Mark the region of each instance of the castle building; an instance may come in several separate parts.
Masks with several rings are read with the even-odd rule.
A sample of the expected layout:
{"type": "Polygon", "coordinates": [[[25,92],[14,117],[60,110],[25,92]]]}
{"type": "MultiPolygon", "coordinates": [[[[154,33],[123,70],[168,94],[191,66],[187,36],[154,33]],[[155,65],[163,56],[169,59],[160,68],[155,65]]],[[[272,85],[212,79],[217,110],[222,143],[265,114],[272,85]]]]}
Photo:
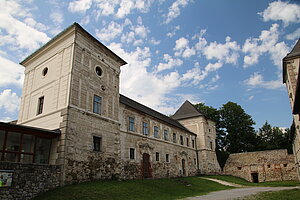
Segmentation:
{"type": "Polygon", "coordinates": [[[198,173],[209,174],[221,172],[216,158],[215,147],[215,140],[216,136],[215,123],[199,112],[190,102],[186,101],[171,118],[166,116],[119,93],[119,87],[120,67],[127,63],[92,36],[78,24],[74,23],[20,63],[25,67],[25,78],[23,88],[19,115],[17,124],[0,123],[0,170],[4,168],[9,169],[10,164],[2,164],[8,162],[42,164],[60,166],[59,184],[65,184],[95,179],[106,179],[117,178],[126,179],[171,177],[196,175],[198,173]]]}
{"type": "Polygon", "coordinates": [[[288,93],[289,99],[291,105],[293,117],[293,125],[291,129],[291,138],[293,141],[293,152],[295,160],[295,164],[297,169],[298,178],[300,179],[300,76],[299,72],[300,64],[300,39],[299,39],[296,44],[293,48],[291,52],[287,54],[288,55],[283,58],[283,82],[284,84],[285,82],[288,93]]]}

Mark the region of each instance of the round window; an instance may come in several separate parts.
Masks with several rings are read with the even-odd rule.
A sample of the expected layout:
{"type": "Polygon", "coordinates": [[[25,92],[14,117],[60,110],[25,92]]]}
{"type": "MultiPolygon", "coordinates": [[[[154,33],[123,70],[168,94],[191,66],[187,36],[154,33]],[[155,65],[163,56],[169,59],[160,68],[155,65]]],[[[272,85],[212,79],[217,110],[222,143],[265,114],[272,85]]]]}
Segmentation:
{"type": "Polygon", "coordinates": [[[44,76],[47,74],[48,70],[48,68],[47,67],[43,69],[42,74],[44,76]]]}
{"type": "Polygon", "coordinates": [[[98,76],[102,76],[103,71],[102,70],[99,66],[96,66],[95,71],[98,76]]]}

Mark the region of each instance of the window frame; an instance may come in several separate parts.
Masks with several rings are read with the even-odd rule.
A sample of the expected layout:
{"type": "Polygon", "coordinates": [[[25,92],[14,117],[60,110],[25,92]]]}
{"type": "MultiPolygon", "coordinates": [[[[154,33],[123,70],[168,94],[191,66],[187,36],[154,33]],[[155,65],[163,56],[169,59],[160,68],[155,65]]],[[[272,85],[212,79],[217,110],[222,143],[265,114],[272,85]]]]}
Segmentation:
{"type": "Polygon", "coordinates": [[[38,98],[37,113],[36,115],[39,115],[43,113],[44,107],[44,103],[45,99],[44,96],[42,96],[38,98]]]}
{"type": "Polygon", "coordinates": [[[153,129],[153,134],[154,138],[159,138],[159,130],[158,126],[154,126],[153,129]]]}
{"type": "Polygon", "coordinates": [[[97,95],[94,95],[93,100],[93,113],[101,115],[102,111],[101,113],[102,109],[102,97],[97,95]],[[97,99],[95,98],[99,98],[100,101],[99,102],[95,100],[97,99]]]}
{"type": "MultiPolygon", "coordinates": [[[[16,156],[17,161],[15,162],[21,163],[22,155],[27,155],[32,156],[31,161],[29,162],[23,162],[26,163],[45,164],[49,164],[50,156],[52,145],[52,140],[51,138],[43,137],[36,135],[32,134],[24,133],[20,131],[10,130],[0,129],[0,131],[3,131],[4,133],[4,139],[2,149],[0,149],[0,161],[4,161],[5,154],[15,154],[16,156]],[[48,140],[49,144],[49,147],[48,152],[45,156],[47,160],[47,162],[45,163],[37,163],[36,160],[36,155],[38,155],[37,148],[37,141],[41,139],[44,140],[48,140]],[[8,138],[9,133],[18,133],[20,138],[19,141],[19,150],[14,151],[12,150],[7,150],[8,141],[9,137],[8,138]],[[33,151],[31,152],[26,152],[22,150],[22,146],[24,143],[24,135],[29,135],[33,136],[33,151]]],[[[7,161],[10,162],[12,161],[7,161]]]]}
{"type": "Polygon", "coordinates": [[[169,154],[166,154],[166,162],[169,163],[170,161],[169,154]]]}
{"type": "Polygon", "coordinates": [[[183,137],[184,136],[180,135],[180,145],[184,145],[184,142],[183,137]]]}
{"type": "Polygon", "coordinates": [[[148,136],[149,134],[149,126],[148,122],[143,122],[143,132],[142,130],[143,134],[143,135],[148,136]]]}
{"type": "Polygon", "coordinates": [[[131,160],[135,160],[135,148],[129,148],[129,159],[131,160]]]}
{"type": "Polygon", "coordinates": [[[100,136],[93,136],[93,151],[96,152],[102,152],[102,137],[100,136]],[[99,143],[97,146],[95,145],[98,143],[99,143]],[[97,140],[97,143],[96,142],[97,140]]]}
{"type": "Polygon", "coordinates": [[[128,126],[128,130],[134,132],[135,130],[135,119],[136,118],[129,116],[128,120],[129,124],[128,126]]]}
{"type": "Polygon", "coordinates": [[[173,143],[177,143],[177,137],[176,133],[173,133],[173,143]]]}
{"type": "Polygon", "coordinates": [[[164,129],[164,139],[165,141],[169,141],[169,130],[168,129],[164,129]]]}
{"type": "Polygon", "coordinates": [[[155,157],[157,162],[159,162],[160,158],[158,157],[160,157],[159,152],[156,152],[155,157]]]}

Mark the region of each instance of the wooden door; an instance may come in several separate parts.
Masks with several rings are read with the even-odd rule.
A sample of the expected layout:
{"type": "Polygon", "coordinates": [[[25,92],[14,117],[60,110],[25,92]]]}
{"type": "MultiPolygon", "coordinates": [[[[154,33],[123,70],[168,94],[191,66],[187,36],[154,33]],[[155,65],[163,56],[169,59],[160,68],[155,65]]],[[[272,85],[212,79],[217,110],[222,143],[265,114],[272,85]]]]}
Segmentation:
{"type": "Polygon", "coordinates": [[[150,156],[149,154],[145,153],[143,154],[142,169],[142,174],[143,178],[151,178],[152,176],[151,171],[150,156]]]}
{"type": "Polygon", "coordinates": [[[185,163],[185,159],[182,159],[182,173],[184,177],[186,174],[185,163]]]}

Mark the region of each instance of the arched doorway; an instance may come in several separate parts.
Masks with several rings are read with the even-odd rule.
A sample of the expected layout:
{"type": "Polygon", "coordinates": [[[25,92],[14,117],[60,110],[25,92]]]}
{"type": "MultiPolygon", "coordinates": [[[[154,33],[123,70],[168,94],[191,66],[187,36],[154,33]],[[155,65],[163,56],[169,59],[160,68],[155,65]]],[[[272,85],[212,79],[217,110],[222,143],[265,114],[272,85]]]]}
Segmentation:
{"type": "Polygon", "coordinates": [[[142,174],[143,178],[151,178],[152,176],[151,171],[150,156],[149,154],[145,153],[143,153],[142,168],[142,174]]]}
{"type": "Polygon", "coordinates": [[[182,172],[183,176],[186,176],[186,172],[185,163],[185,159],[182,159],[182,172]]]}

